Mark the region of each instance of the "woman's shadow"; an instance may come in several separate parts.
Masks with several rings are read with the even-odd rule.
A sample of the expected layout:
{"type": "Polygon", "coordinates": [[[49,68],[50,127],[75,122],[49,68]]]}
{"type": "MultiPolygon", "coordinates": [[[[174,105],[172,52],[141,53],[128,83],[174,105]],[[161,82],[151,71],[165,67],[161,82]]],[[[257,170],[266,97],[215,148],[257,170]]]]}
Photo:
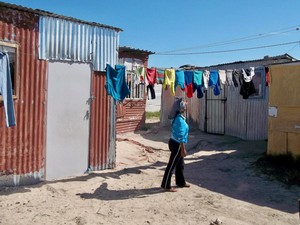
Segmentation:
{"type": "Polygon", "coordinates": [[[81,193],[75,194],[85,199],[89,199],[110,200],[119,200],[137,198],[144,198],[150,195],[162,193],[162,189],[159,187],[148,188],[142,189],[136,189],[116,190],[112,190],[108,189],[108,185],[107,183],[103,183],[93,192],[95,193],[81,193]]]}

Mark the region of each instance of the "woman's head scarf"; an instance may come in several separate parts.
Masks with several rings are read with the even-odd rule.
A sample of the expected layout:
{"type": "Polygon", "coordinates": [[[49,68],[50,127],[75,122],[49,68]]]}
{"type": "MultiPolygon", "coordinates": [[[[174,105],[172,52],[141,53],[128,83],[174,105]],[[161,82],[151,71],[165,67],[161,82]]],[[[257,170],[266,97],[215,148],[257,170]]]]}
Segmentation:
{"type": "Polygon", "coordinates": [[[186,104],[188,104],[181,98],[176,98],[169,115],[168,114],[168,119],[174,119],[179,113],[180,115],[181,110],[186,108],[186,104]]]}

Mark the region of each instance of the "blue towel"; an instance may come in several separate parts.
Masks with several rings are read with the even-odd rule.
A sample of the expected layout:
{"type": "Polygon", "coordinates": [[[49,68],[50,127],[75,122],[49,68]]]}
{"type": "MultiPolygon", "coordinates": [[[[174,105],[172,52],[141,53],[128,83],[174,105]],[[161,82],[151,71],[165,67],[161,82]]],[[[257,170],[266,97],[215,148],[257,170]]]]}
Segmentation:
{"type": "Polygon", "coordinates": [[[0,92],[2,95],[4,105],[6,121],[6,126],[8,127],[15,126],[16,124],[15,118],[14,107],[13,96],[12,98],[13,93],[11,81],[10,67],[9,58],[7,54],[3,52],[0,52],[0,92]]]}
{"type": "Polygon", "coordinates": [[[192,71],[184,71],[185,77],[185,82],[186,86],[188,86],[192,83],[193,83],[194,72],[192,71]]]}
{"type": "Polygon", "coordinates": [[[209,72],[211,73],[210,74],[208,86],[214,86],[214,95],[219,95],[220,93],[220,87],[219,74],[217,70],[213,70],[209,72]]]}
{"type": "Polygon", "coordinates": [[[109,64],[107,64],[106,71],[106,83],[105,87],[109,95],[110,95],[117,101],[123,101],[125,98],[130,92],[130,91],[127,84],[126,85],[125,72],[125,66],[121,65],[116,65],[114,70],[109,64]]]}
{"type": "Polygon", "coordinates": [[[176,89],[177,85],[180,85],[180,87],[182,90],[186,87],[184,86],[185,84],[185,78],[184,71],[182,70],[176,70],[175,75],[175,85],[174,89],[175,87],[176,89]]]}
{"type": "Polygon", "coordinates": [[[193,88],[194,93],[197,89],[197,98],[202,98],[204,96],[203,93],[202,88],[204,87],[203,76],[203,71],[199,71],[201,70],[197,71],[194,71],[194,75],[193,88]]]}
{"type": "Polygon", "coordinates": [[[203,86],[203,71],[194,71],[194,83],[197,85],[203,86]]]}

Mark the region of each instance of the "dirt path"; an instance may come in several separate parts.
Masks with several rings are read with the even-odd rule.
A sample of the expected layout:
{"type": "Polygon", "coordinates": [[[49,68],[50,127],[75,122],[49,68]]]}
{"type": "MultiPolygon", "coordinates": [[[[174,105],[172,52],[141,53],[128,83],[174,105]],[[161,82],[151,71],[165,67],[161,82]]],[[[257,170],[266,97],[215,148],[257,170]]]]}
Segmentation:
{"type": "Polygon", "coordinates": [[[167,143],[169,136],[169,130],[154,126],[150,131],[118,135],[117,150],[117,169],[97,172],[83,176],[55,182],[46,182],[32,186],[0,189],[0,224],[8,225],[13,224],[120,224],[142,225],[146,224],[169,225],[173,224],[210,225],[218,224],[229,225],[290,225],[299,224],[298,203],[300,196],[300,186],[286,186],[276,181],[272,181],[255,170],[253,163],[264,153],[266,145],[264,141],[255,142],[245,141],[232,137],[208,135],[195,130],[191,132],[188,146],[189,150],[185,168],[186,179],[192,186],[188,189],[179,189],[177,193],[162,192],[159,187],[169,154],[167,143]]]}

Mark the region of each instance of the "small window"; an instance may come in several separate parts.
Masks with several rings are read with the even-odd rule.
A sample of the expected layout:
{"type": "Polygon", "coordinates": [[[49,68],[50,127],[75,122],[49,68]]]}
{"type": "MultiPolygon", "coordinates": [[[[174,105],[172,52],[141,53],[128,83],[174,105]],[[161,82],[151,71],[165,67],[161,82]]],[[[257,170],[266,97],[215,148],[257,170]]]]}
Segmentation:
{"type": "MultiPolygon", "coordinates": [[[[13,94],[13,98],[16,99],[18,95],[18,80],[19,82],[18,75],[17,62],[18,46],[15,44],[4,42],[0,41],[0,51],[5,52],[7,53],[9,57],[10,67],[10,71],[11,79],[13,94]]],[[[2,102],[2,97],[0,92],[0,99],[2,102]]]]}
{"type": "Polygon", "coordinates": [[[136,73],[130,71],[126,71],[126,81],[130,91],[130,94],[125,98],[130,99],[143,99],[145,94],[145,84],[141,82],[140,83],[140,79],[136,74],[136,73]]]}
{"type": "Polygon", "coordinates": [[[252,94],[249,98],[264,98],[265,94],[265,84],[266,82],[265,77],[265,73],[263,68],[257,68],[259,69],[255,69],[255,74],[252,79],[253,82],[255,87],[256,93],[252,94]]]}

